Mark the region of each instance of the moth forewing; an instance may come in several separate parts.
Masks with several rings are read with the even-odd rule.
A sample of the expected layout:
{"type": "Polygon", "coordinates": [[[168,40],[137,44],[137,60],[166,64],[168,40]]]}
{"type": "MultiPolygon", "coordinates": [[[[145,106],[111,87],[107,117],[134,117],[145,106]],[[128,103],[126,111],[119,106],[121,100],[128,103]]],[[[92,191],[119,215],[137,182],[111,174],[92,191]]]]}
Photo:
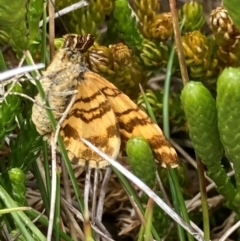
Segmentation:
{"type": "Polygon", "coordinates": [[[78,87],[78,93],[75,102],[62,126],[60,133],[64,141],[67,152],[68,151],[70,159],[77,164],[84,165],[89,164],[90,167],[97,168],[101,168],[109,165],[109,163],[102,158],[83,143],[80,139],[80,136],[88,140],[104,152],[113,158],[116,158],[119,152],[120,146],[120,135],[116,117],[108,101],[91,79],[86,81],[82,74],[79,78],[78,87]]]}
{"type": "Polygon", "coordinates": [[[86,82],[90,80],[94,82],[98,88],[104,95],[108,101],[112,108],[116,116],[119,127],[120,134],[121,136],[122,146],[126,147],[125,146],[126,141],[132,136],[142,136],[147,139],[154,152],[156,157],[163,167],[171,167],[173,168],[178,166],[178,158],[175,150],[165,136],[160,128],[157,124],[153,123],[146,113],[141,110],[129,97],[124,94],[117,88],[112,84],[97,74],[88,71],[83,74],[86,82]]]}

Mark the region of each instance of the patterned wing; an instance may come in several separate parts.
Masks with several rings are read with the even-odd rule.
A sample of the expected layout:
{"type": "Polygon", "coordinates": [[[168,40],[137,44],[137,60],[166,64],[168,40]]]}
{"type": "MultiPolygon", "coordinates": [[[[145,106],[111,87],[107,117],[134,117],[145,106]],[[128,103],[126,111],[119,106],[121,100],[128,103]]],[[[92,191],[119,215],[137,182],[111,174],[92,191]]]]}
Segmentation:
{"type": "Polygon", "coordinates": [[[63,138],[70,159],[74,163],[82,165],[88,165],[93,168],[100,168],[109,165],[109,163],[103,159],[97,154],[85,145],[80,139],[80,136],[88,140],[105,153],[114,158],[118,155],[120,147],[120,135],[116,117],[107,99],[98,88],[98,87],[91,78],[86,79],[80,76],[78,87],[78,92],[75,103],[73,105],[66,119],[62,124],[60,133],[63,138]]]}
{"type": "Polygon", "coordinates": [[[146,113],[141,110],[129,97],[124,94],[117,88],[112,84],[105,79],[94,73],[87,70],[84,74],[84,78],[86,81],[90,80],[96,85],[98,90],[105,96],[116,116],[120,131],[121,139],[123,147],[125,148],[126,141],[132,136],[142,136],[149,141],[150,145],[154,152],[156,157],[163,167],[174,167],[178,166],[178,158],[175,150],[165,136],[162,131],[157,124],[153,123],[146,113]]]}

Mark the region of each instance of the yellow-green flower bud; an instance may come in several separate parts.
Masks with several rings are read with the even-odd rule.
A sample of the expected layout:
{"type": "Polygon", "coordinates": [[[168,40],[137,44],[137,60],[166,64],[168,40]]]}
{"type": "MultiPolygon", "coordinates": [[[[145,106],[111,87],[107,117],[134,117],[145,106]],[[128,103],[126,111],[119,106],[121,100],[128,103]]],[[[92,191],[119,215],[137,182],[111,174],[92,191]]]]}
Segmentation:
{"type": "Polygon", "coordinates": [[[189,2],[184,4],[180,13],[181,15],[181,19],[183,19],[185,17],[184,27],[183,27],[186,32],[197,30],[200,30],[204,24],[205,22],[205,21],[202,4],[199,3],[195,1],[191,1],[189,2]]]}
{"type": "Polygon", "coordinates": [[[163,41],[167,40],[173,33],[173,29],[171,13],[162,13],[164,14],[156,15],[153,21],[150,25],[151,26],[145,26],[145,28],[147,28],[150,34],[150,37],[154,39],[159,39],[157,40],[163,41]]]}
{"type": "Polygon", "coordinates": [[[213,70],[217,65],[218,61],[217,60],[213,55],[213,49],[211,40],[210,40],[204,35],[203,35],[198,31],[194,31],[192,32],[186,33],[182,38],[182,43],[184,51],[186,63],[189,68],[191,77],[197,78],[205,76],[209,76],[213,74],[213,70]]]}
{"type": "Polygon", "coordinates": [[[132,52],[131,49],[127,48],[129,47],[127,46],[122,43],[118,43],[118,44],[108,46],[112,54],[114,61],[120,64],[125,66],[129,64],[131,61],[132,52]]]}
{"type": "Polygon", "coordinates": [[[149,41],[145,39],[142,47],[142,51],[140,55],[140,57],[143,62],[145,66],[150,67],[157,67],[161,66],[166,63],[169,55],[168,54],[168,50],[167,46],[162,43],[159,44],[161,45],[157,45],[155,42],[149,41]]]}

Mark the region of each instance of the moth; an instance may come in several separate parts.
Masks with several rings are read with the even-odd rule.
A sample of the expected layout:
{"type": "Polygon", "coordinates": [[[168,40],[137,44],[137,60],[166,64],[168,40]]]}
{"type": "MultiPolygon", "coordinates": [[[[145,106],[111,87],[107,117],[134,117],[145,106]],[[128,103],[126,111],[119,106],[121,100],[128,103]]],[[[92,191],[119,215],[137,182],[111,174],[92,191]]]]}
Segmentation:
{"type": "MultiPolygon", "coordinates": [[[[76,99],[61,126],[60,134],[62,137],[70,159],[73,163],[81,165],[88,165],[93,168],[102,168],[108,166],[108,162],[103,159],[97,154],[85,145],[80,139],[80,136],[89,141],[112,158],[116,158],[120,150],[124,150],[127,140],[132,136],[142,136],[147,139],[157,159],[163,167],[174,167],[178,166],[178,158],[175,150],[165,136],[159,126],[152,121],[145,112],[140,109],[132,100],[115,86],[104,78],[93,72],[89,71],[83,61],[83,53],[93,44],[94,40],[92,35],[81,36],[73,34],[64,36],[64,42],[62,47],[56,54],[43,76],[41,83],[50,107],[53,111],[54,117],[59,120],[73,94],[73,91],[77,91],[76,99]]],[[[44,102],[39,94],[34,99],[43,105],[34,104],[32,111],[32,119],[39,134],[47,136],[53,132],[44,106],[44,102]]]]}

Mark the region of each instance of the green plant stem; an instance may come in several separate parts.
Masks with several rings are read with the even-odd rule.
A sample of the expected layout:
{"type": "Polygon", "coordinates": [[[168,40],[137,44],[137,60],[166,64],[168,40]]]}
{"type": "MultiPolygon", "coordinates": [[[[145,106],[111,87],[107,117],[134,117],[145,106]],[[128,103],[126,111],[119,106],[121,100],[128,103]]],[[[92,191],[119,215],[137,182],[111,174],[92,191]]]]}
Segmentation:
{"type": "MultiPolygon", "coordinates": [[[[170,85],[171,71],[172,69],[175,52],[174,48],[172,48],[169,59],[167,69],[166,77],[164,85],[163,106],[163,129],[164,133],[168,139],[170,137],[169,116],[169,109],[168,105],[170,89],[170,85]]],[[[174,200],[174,207],[176,211],[178,210],[180,205],[180,207],[182,212],[183,218],[186,223],[190,224],[190,223],[189,219],[184,200],[182,194],[178,179],[176,173],[177,172],[173,169],[168,169],[169,177],[173,185],[170,185],[173,199],[176,198],[176,200],[174,200]],[[176,191],[177,195],[174,194],[176,191]]],[[[179,235],[180,240],[184,240],[183,233],[182,235],[183,229],[179,224],[178,230],[180,237],[179,235]]],[[[189,241],[193,241],[194,240],[192,236],[188,233],[187,233],[189,241]]]]}
{"type": "Polygon", "coordinates": [[[144,225],[142,224],[139,232],[137,241],[143,241],[144,239],[144,225]]]}
{"type": "Polygon", "coordinates": [[[207,174],[215,183],[218,191],[227,201],[227,206],[233,210],[237,213],[239,212],[239,199],[236,203],[234,200],[237,194],[237,192],[234,187],[233,184],[227,174],[225,170],[221,164],[220,160],[216,160],[214,165],[206,165],[207,167],[207,174]]]}
{"type": "MultiPolygon", "coordinates": [[[[173,181],[176,177],[175,171],[171,169],[169,169],[168,172],[169,181],[170,185],[171,193],[173,201],[173,205],[176,213],[181,216],[181,212],[179,203],[175,189],[174,181],[173,181]]],[[[181,225],[177,224],[178,237],[180,241],[182,241],[186,240],[185,237],[185,233],[183,227],[181,225]]]]}
{"type": "Polygon", "coordinates": [[[43,180],[36,162],[33,162],[32,167],[33,167],[34,175],[37,181],[41,195],[42,201],[43,199],[44,208],[46,209],[46,213],[49,214],[50,210],[50,197],[49,193],[47,194],[43,180]]]}
{"type": "Polygon", "coordinates": [[[206,184],[206,180],[204,174],[204,170],[203,165],[200,159],[198,157],[196,158],[197,162],[197,167],[198,175],[200,186],[201,199],[203,218],[203,222],[204,238],[208,241],[210,240],[210,233],[209,218],[208,205],[207,201],[206,184]]]}
{"type": "Polygon", "coordinates": [[[145,93],[141,85],[138,86],[140,86],[140,90],[142,94],[144,101],[146,105],[146,109],[147,109],[149,115],[153,122],[157,124],[157,121],[155,117],[151,106],[145,93]]]}
{"type": "Polygon", "coordinates": [[[44,162],[43,161],[44,166],[45,176],[46,184],[47,194],[49,202],[50,203],[51,187],[51,178],[49,166],[50,166],[48,155],[48,148],[47,143],[48,142],[44,141],[42,143],[43,150],[43,154],[44,162]]]}
{"type": "Polygon", "coordinates": [[[153,215],[154,203],[152,199],[150,198],[148,202],[145,214],[146,223],[145,226],[145,232],[144,237],[145,241],[152,240],[153,240],[151,233],[151,228],[153,220],[151,219],[153,219],[153,215]]]}
{"type": "MultiPolygon", "coordinates": [[[[25,225],[23,224],[27,224],[27,227],[40,239],[38,240],[45,241],[46,239],[45,237],[40,231],[32,222],[23,211],[19,211],[17,212],[11,212],[11,214],[15,222],[22,233],[26,239],[26,240],[31,241],[31,240],[34,241],[34,240],[25,227],[25,225]]],[[[17,205],[5,190],[0,184],[0,197],[2,201],[3,201],[7,208],[14,208],[18,207],[17,205]]]]}
{"type": "Polygon", "coordinates": [[[169,100],[170,86],[171,74],[171,70],[172,70],[175,53],[175,49],[173,48],[172,47],[171,52],[169,58],[168,64],[167,67],[166,76],[164,84],[163,104],[163,130],[166,136],[169,138],[170,134],[169,119],[169,103],[168,105],[169,100]]]}
{"type": "Polygon", "coordinates": [[[142,223],[141,227],[139,232],[138,239],[137,241],[144,241],[142,240],[149,241],[147,240],[152,241],[153,239],[151,233],[151,228],[153,221],[153,213],[154,203],[152,199],[150,197],[149,199],[146,210],[145,211],[145,223],[142,223]]]}
{"type": "Polygon", "coordinates": [[[56,228],[54,234],[55,240],[58,241],[60,240],[60,224],[61,216],[60,218],[61,213],[60,211],[61,207],[60,202],[61,197],[60,192],[60,171],[57,167],[57,181],[56,198],[55,214],[54,219],[54,224],[56,224],[56,228]]]}

